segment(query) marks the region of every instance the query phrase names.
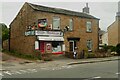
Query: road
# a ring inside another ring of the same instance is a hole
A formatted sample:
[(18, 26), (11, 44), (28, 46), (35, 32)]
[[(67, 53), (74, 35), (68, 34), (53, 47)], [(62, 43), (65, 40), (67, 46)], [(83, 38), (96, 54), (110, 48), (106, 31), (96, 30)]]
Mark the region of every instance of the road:
[(11, 74), (8, 72), (3, 72), (3, 76), (4, 74), (3, 78), (84, 78), (88, 79), (97, 78), (118, 78), (118, 74), (120, 74), (118, 71), (118, 62), (117, 60), (115, 61), (102, 62), (94, 63), (80, 64), (72, 65), (57, 67), (42, 68), (38, 68), (29, 70), (30, 69), (26, 70), (16, 71), (16, 74), (12, 73), (14, 74), (11, 73)]

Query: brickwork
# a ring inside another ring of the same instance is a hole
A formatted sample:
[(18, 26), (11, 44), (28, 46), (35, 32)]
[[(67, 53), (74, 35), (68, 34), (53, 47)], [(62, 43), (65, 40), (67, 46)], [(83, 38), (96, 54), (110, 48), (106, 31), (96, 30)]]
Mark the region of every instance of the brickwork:
[(119, 21), (120, 22), (117, 18), (116, 21), (108, 27), (108, 45), (111, 45), (116, 46), (119, 42), (120, 44), (120, 34), (119, 36), (120, 32), (120, 28), (119, 23), (120, 25)]
[[(25, 33), (24, 35), (26, 28), (26, 26), (33, 24), (35, 21), (36, 23), (38, 19), (41, 19), (46, 18), (48, 22), (48, 25), (53, 23), (52, 22), (53, 17), (57, 16), (60, 17), (60, 27), (62, 31), (65, 27), (65, 26), (69, 25), (69, 19), (72, 18), (73, 20), (73, 31), (69, 31), (65, 32), (64, 37), (65, 41), (64, 42), (66, 47), (66, 51), (69, 51), (69, 41), (66, 39), (69, 37), (79, 37), (80, 39), (81, 40), (77, 42), (78, 50), (80, 51), (84, 49), (86, 50), (87, 48), (87, 40), (90, 40), (90, 38), (93, 42), (93, 51), (97, 50), (98, 48), (98, 34), (99, 20), (95, 19), (91, 19), (83, 18), (75, 16), (71, 16), (67, 15), (59, 14), (52, 13), (40, 11), (36, 11), (31, 8), (28, 4), (29, 3), (25, 3), (20, 11), (17, 16), (11, 24), (10, 26), (11, 28), (10, 46), (10, 49), (13, 50), (17, 50), (19, 52), (23, 53), (30, 54), (34, 53), (34, 43), (36, 39), (36, 36), (25, 36)], [(91, 21), (92, 23), (92, 31), (91, 33), (87, 33), (86, 30), (86, 21)]]

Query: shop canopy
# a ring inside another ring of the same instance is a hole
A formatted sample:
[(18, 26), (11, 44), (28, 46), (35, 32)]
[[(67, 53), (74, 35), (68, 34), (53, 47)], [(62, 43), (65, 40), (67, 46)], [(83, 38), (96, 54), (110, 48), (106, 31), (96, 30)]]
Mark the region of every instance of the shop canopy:
[(64, 41), (64, 38), (62, 37), (47, 37), (37, 36), (38, 41), (39, 40), (46, 41)]

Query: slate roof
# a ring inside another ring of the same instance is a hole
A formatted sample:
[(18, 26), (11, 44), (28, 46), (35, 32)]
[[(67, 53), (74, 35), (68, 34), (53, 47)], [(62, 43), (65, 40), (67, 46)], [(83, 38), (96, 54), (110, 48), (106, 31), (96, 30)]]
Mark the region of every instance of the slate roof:
[(28, 3), (34, 10), (46, 12), (53, 13), (61, 14), (73, 16), (77, 16), (83, 18), (96, 19), (98, 19), (99, 21), (99, 19), (91, 15), (89, 15), (85, 13), (79, 12), (68, 10), (57, 8), (48, 7), (34, 4)]

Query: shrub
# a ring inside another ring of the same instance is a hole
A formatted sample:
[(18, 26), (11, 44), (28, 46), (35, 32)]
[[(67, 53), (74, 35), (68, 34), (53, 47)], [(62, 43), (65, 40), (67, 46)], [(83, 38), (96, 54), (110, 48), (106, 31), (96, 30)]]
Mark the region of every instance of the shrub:
[(46, 53), (42, 54), (42, 59), (45, 61), (52, 61), (52, 53)]
[(93, 53), (88, 53), (88, 58), (95, 58), (95, 54)]
[(120, 57), (120, 43), (118, 43), (116, 47), (116, 51)]
[(108, 48), (106, 44), (103, 46), (103, 49), (106, 53), (108, 49)]
[(73, 56), (73, 52), (65, 52), (65, 56), (69, 58), (75, 58)]
[(14, 50), (11, 50), (10, 52), (6, 50), (4, 50), (4, 52), (10, 55), (21, 58), (32, 60), (35, 60), (37, 58), (33, 55), (29, 54), (20, 53)]

